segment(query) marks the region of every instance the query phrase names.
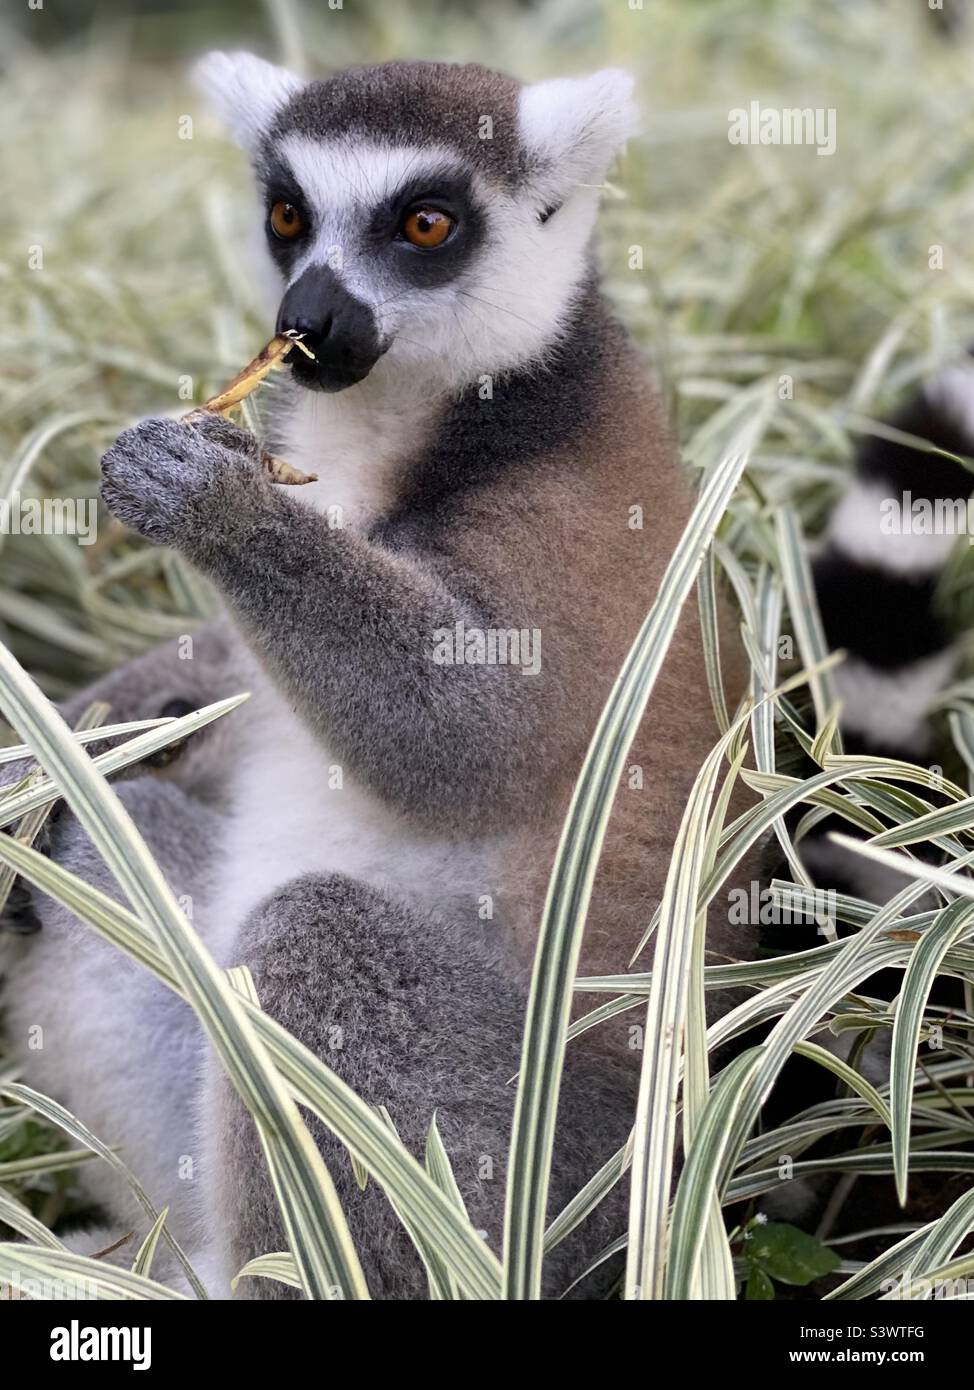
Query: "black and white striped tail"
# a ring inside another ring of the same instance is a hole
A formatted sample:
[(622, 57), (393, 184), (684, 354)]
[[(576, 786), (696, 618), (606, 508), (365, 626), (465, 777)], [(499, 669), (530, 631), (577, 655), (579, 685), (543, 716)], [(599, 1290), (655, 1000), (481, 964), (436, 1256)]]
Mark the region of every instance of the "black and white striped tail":
[[(854, 482), (836, 508), (812, 570), (828, 646), (848, 653), (834, 673), (836, 692), (842, 703), (840, 721), (846, 751), (869, 753), (924, 764), (936, 755), (929, 706), (952, 678), (957, 660), (952, 637), (935, 604), (935, 591), (966, 515), (974, 477), (961, 463), (903, 442), (869, 436), (859, 451)], [(888, 421), (893, 430), (927, 442), (953, 455), (974, 456), (974, 361), (944, 369)], [(830, 828), (850, 833), (850, 826), (829, 820), (802, 842), (800, 854), (814, 881), (881, 903), (903, 886), (903, 879), (837, 847), (825, 837)], [(923, 524), (896, 527), (928, 502), (938, 523), (931, 535)]]
[[(834, 672), (845, 749), (929, 765), (936, 754), (929, 706), (953, 676), (957, 658), (951, 633), (939, 613), (934, 595), (946, 564), (964, 526), (974, 477), (961, 463), (903, 442), (870, 436), (860, 449), (853, 484), (835, 509), (812, 571), (828, 646), (846, 651), (847, 659)], [(974, 458), (974, 365), (973, 361), (944, 370), (896, 413), (889, 422), (894, 431), (925, 441), (950, 454)], [(906, 878), (837, 845), (828, 838), (830, 829), (855, 834), (847, 822), (830, 816), (797, 845), (803, 864), (818, 888), (839, 890), (881, 905), (907, 884)], [(880, 1032), (858, 1062), (877, 1085), (888, 1078), (889, 1035)], [(934, 518), (954, 517), (954, 524), (897, 529), (889, 524), (892, 517), (907, 518), (913, 507), (931, 503)], [(821, 1081), (803, 1074), (799, 1063), (789, 1084), (806, 1104)], [(863, 987), (891, 999), (902, 983), (895, 971), (890, 977), (876, 976)], [(799, 933), (786, 945), (779, 934), (778, 949), (798, 949), (818, 942)], [(940, 1003), (959, 1003), (938, 981), (936, 997)], [(843, 1053), (851, 1034), (826, 1044)], [(913, 850), (924, 858), (933, 848), (917, 844)]]
[[(952, 677), (956, 661), (952, 639), (933, 602), (936, 586), (965, 521), (974, 475), (953, 459), (888, 439), (870, 437), (860, 450), (854, 483), (834, 511), (822, 551), (814, 565), (816, 589), (828, 644), (849, 654), (835, 672), (836, 689), (843, 705), (841, 721), (847, 751), (865, 751), (922, 762), (932, 750), (929, 704)], [(974, 456), (974, 367), (974, 363), (946, 368), (890, 420), (891, 427), (955, 455)], [(918, 512), (929, 502), (937, 532), (928, 535)], [(905, 521), (913, 512), (913, 529), (896, 529), (896, 517)]]

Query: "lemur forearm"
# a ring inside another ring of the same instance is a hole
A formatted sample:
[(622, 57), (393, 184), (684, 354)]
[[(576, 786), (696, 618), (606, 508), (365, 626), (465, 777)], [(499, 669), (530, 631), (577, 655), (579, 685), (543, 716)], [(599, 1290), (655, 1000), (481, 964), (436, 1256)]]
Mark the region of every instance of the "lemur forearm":
[(270, 482), (260, 466), (260, 447), (252, 437), (215, 415), (187, 425), (167, 419), (148, 420), (123, 433), (103, 461), (103, 498), (116, 515), (151, 540), (175, 546), (219, 585), (273, 679), (349, 771), (391, 806), (435, 824), (460, 830), (510, 824), (518, 802), (529, 806), (544, 754), (545, 732), (541, 674), (529, 675), (520, 664), (439, 664), (434, 658), (438, 630), (453, 631), (457, 622), (486, 627), (488, 620), (439, 573), (352, 530), (334, 529)]
[(487, 624), (470, 603), (452, 593), (441, 578), (409, 557), (394, 553), (355, 531), (327, 528), (322, 519), (280, 491), (255, 478), (248, 507), (238, 495), (217, 528), (197, 531), (186, 549), (190, 558), (219, 584), (273, 678), (295, 701), (304, 717), (357, 776), (404, 811), (456, 820), (458, 812), (478, 819), (503, 813), (526, 784), (533, 729), (540, 720), (540, 676), (525, 675), (517, 666), (438, 664), (433, 659), (436, 631)]

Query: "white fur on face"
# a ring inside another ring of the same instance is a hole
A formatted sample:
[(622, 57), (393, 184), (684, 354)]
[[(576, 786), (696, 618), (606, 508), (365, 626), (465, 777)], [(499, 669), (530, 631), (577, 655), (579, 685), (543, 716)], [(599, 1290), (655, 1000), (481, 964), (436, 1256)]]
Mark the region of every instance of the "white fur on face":
[[(319, 474), (321, 482), (295, 490), (303, 503), (342, 517), (342, 525), (368, 525), (388, 508), (395, 496), (400, 462), (416, 453), (451, 394), (522, 365), (542, 364), (564, 325), (587, 273), (587, 251), (597, 211), (600, 182), (636, 122), (629, 77), (610, 71), (589, 78), (540, 83), (523, 90), (519, 117), (520, 135), (531, 163), (528, 178), (517, 191), (491, 183), (474, 170), (474, 187), (488, 225), (481, 252), (453, 283), (434, 288), (414, 288), (380, 271), (362, 250), (361, 225), (376, 204), (419, 170), (464, 166), (456, 151), (435, 145), (411, 148), (350, 137), (328, 141), (291, 134), (279, 146), (316, 217), (315, 242), (302, 257), (295, 274), (317, 259), (334, 268), (351, 292), (374, 309), (381, 334), (392, 345), (363, 382), (335, 395), (290, 392), (276, 423), (285, 456)], [(297, 77), (245, 54), (215, 54), (198, 66), (196, 76), (239, 143), (253, 154), (258, 150), (280, 108), (302, 84)], [(260, 258), (276, 287), (281, 277), (260, 236)], [(559, 210), (542, 224), (538, 215), (557, 204)]]
[(474, 173), (474, 193), (484, 213), (487, 234), (475, 259), (455, 280), (437, 287), (412, 287), (378, 269), (360, 246), (360, 229), (374, 207), (422, 170), (463, 169), (461, 157), (443, 147), (397, 147), (375, 142), (325, 142), (292, 133), (279, 146), (315, 216), (319, 232), (295, 269), (292, 280), (312, 263), (329, 264), (353, 294), (374, 309), (382, 337), (393, 345), (371, 374), (391, 375), (407, 367), (428, 385), (451, 390), (542, 358), (557, 338), (586, 272), (586, 253), (597, 210), (598, 190), (587, 187), (573, 188), (561, 209), (545, 223), (538, 221), (539, 203), (534, 189), (515, 195)]
[(412, 287), (382, 273), (360, 248), (361, 227), (373, 208), (422, 168), (458, 168), (459, 156), (445, 149), (321, 142), (291, 134), (280, 147), (315, 217), (316, 236), (292, 271), (292, 281), (313, 263), (329, 264), (352, 293), (374, 310), (382, 338), (392, 344), (363, 382), (334, 395), (303, 391), (292, 396), (277, 425), (282, 455), (321, 480), (297, 491), (297, 500), (354, 527), (366, 527), (386, 512), (397, 494), (401, 459), (416, 456), (436, 415), (452, 392), (517, 366), (540, 360), (555, 341), (585, 272), (586, 249), (597, 206), (597, 194), (585, 189), (545, 225), (538, 222), (534, 206), (477, 180), (475, 190), (489, 223), (482, 252), (454, 282), (435, 288)]
[[(489, 226), (485, 244), (475, 262), (453, 283), (427, 290), (383, 282), (358, 249), (351, 234), (356, 219), (419, 168), (458, 165), (460, 156), (442, 147), (409, 148), (347, 137), (329, 142), (292, 134), (280, 146), (316, 215), (321, 231), (299, 270), (317, 258), (338, 269), (350, 291), (378, 312), (381, 332), (394, 344), (373, 372), (390, 377), (405, 370), (407, 391), (420, 379), (426, 389), (452, 390), (527, 363), (542, 361), (564, 322), (586, 271), (586, 251), (597, 211), (598, 187), (637, 122), (630, 77), (622, 71), (606, 70), (587, 77), (540, 82), (522, 89), (518, 131), (531, 165), (526, 184), (514, 194), (473, 174)], [(246, 53), (212, 53), (196, 66), (194, 77), (239, 144), (254, 155), (281, 108), (303, 84), (296, 75)], [(559, 210), (542, 225), (537, 215), (556, 205)]]

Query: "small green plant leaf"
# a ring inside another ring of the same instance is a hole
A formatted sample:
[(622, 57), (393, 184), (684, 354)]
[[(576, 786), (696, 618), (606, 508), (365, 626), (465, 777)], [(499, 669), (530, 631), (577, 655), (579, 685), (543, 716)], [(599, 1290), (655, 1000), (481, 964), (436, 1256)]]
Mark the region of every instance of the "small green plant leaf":
[(793, 1286), (804, 1286), (833, 1271), (839, 1264), (839, 1256), (814, 1237), (794, 1226), (784, 1223), (769, 1223), (754, 1226), (746, 1248), (748, 1261), (776, 1281)]
[(746, 1301), (769, 1301), (774, 1299), (775, 1295), (773, 1282), (759, 1266), (755, 1265), (750, 1268), (745, 1290)]

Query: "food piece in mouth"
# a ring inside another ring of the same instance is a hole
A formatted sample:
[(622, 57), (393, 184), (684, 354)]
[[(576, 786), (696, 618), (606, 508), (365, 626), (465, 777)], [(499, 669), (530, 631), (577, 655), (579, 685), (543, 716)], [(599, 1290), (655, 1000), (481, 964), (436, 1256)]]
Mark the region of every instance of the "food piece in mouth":
[[(190, 422), (204, 414), (220, 414), (227, 417), (256, 389), (273, 368), (281, 364), (290, 352), (297, 348), (314, 361), (314, 354), (303, 343), (299, 334), (288, 332), (274, 337), (248, 365), (220, 392), (182, 418)], [(302, 485), (317, 481), (317, 474), (306, 474), (287, 462), (267, 453), (263, 453), (260, 462), (272, 481), (282, 485)]]

